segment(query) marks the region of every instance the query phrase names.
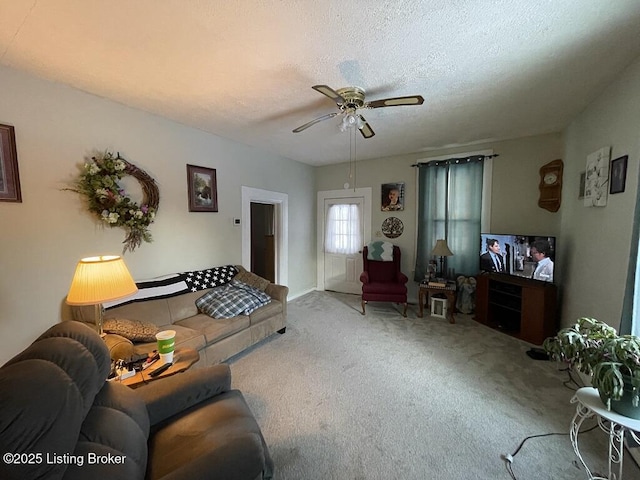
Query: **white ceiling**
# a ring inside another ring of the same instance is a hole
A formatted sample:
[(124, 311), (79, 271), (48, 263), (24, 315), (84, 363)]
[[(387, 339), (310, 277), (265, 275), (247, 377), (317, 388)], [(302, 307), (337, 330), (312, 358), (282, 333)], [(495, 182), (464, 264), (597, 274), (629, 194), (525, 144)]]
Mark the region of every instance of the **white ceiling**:
[(310, 87), (324, 83), (335, 89), (356, 84), (367, 91), (367, 100), (418, 94), (426, 98), (423, 105), (373, 109), (362, 112), (377, 135), (367, 141), (358, 135), (357, 159), (382, 157), (559, 131), (640, 54), (640, 1), (634, 0), (326, 0), (322, 2), (287, 0), (0, 0), (0, 63), (207, 131), (315, 166), (349, 160), (349, 134), (339, 131), (340, 117), (325, 121), (295, 135), (291, 130), (312, 119), (336, 111), (336, 104)]

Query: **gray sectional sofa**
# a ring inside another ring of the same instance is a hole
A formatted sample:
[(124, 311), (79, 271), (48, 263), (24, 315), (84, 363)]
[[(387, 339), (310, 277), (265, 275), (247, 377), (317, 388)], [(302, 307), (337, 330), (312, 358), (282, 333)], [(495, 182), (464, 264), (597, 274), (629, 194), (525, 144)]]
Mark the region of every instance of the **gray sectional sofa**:
[[(219, 363), (244, 350), (276, 332), (284, 334), (286, 327), (287, 303), (288, 287), (272, 283), (248, 271), (241, 266), (235, 266), (238, 272), (235, 278), (262, 290), (271, 297), (271, 302), (246, 315), (241, 314), (230, 318), (213, 318), (197, 310), (196, 300), (211, 290), (210, 288), (159, 298), (153, 297), (106, 309), (104, 313), (105, 324), (109, 319), (124, 319), (152, 323), (162, 330), (170, 329), (176, 331), (176, 349), (189, 348), (197, 350), (201, 356), (196, 366), (200, 367)], [(135, 353), (147, 353), (155, 349), (156, 345), (155, 341), (133, 342), (123, 336), (111, 333), (105, 337), (112, 359), (126, 358)], [(95, 311), (93, 307), (75, 307), (71, 307), (73, 320), (95, 323)]]

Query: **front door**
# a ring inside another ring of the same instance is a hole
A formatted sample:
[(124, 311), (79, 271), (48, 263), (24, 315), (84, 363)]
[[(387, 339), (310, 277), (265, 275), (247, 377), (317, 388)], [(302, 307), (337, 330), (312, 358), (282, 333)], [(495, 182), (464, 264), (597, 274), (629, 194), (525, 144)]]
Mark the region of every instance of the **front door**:
[(324, 200), (324, 289), (345, 293), (360, 294), (362, 290), (362, 285), (359, 279), (360, 275), (363, 270), (362, 251), (364, 232), (364, 197), (350, 197), (348, 198), (330, 198)]

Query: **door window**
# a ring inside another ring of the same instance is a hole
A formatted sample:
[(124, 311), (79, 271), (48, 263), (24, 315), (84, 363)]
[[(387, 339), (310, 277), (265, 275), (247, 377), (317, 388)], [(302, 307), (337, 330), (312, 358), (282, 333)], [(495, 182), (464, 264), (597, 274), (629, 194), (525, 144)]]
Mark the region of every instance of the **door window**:
[(362, 240), (360, 224), (360, 219), (359, 206), (356, 204), (334, 204), (329, 207), (327, 214), (327, 222), (325, 230), (325, 253), (350, 254), (357, 253), (361, 248)]

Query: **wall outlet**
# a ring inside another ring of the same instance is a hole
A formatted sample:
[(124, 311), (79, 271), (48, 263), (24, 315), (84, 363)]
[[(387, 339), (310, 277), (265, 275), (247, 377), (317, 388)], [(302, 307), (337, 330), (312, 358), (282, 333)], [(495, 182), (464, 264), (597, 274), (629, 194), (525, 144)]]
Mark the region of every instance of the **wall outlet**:
[(233, 218), (233, 223), (236, 227), (237, 226), (241, 225), (241, 219), (239, 218)]

